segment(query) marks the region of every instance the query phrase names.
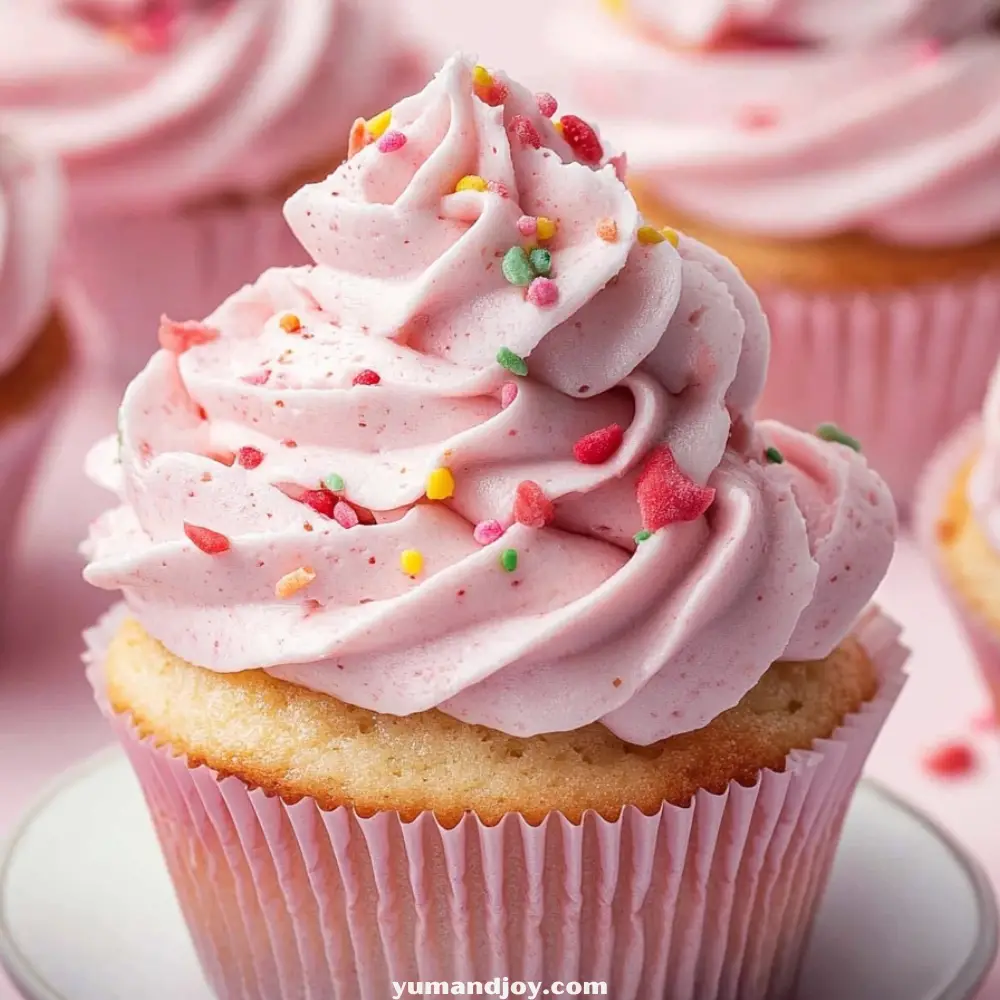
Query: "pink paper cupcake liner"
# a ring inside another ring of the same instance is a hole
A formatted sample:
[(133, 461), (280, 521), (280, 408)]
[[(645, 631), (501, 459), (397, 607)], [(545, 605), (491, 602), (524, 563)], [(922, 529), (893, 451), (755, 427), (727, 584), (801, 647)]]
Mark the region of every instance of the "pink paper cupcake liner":
[(86, 360), (107, 370), (118, 382), (126, 382), (142, 369), (158, 346), (157, 337), (160, 316), (164, 313), (177, 320), (201, 319), (217, 308), (224, 299), (270, 267), (307, 264), (310, 259), (282, 218), (283, 201), (274, 198), (246, 205), (210, 207), (173, 213), (102, 218), (74, 223), (68, 234), (65, 277), (61, 291), (63, 306)]
[(553, 812), (537, 827), (513, 813), (491, 828), (469, 814), (454, 829), (445, 829), (428, 813), (408, 823), (388, 811), (365, 819), (346, 807), (324, 812), (311, 798), (289, 804), (141, 739), (127, 719), (108, 710), (100, 665), (123, 610), (117, 609), (87, 636), (90, 680), (138, 775), (204, 970), (220, 1000), (384, 1000), (395, 995), (392, 982), (484, 982), (506, 976), (510, 981), (605, 983), (614, 1000), (741, 998), (745, 1000), (778, 1000), (792, 991), (815, 907), (827, 878), (846, 810), (868, 752), (902, 686), (906, 651), (898, 642), (899, 627), (873, 608), (855, 630), (879, 669), (879, 695), (811, 750), (790, 753), (783, 772), (764, 771), (753, 788), (734, 783), (722, 794), (699, 792), (688, 809), (667, 805), (650, 817), (629, 806), (615, 823), (589, 812), (578, 825)]
[(890, 291), (822, 294), (775, 287), (758, 289), (773, 332), (767, 387), (758, 412), (806, 429), (831, 420), (860, 439), (872, 466), (885, 478), (904, 514), (909, 508), (918, 474), (938, 443), (980, 407), (1000, 350), (1000, 272), (962, 283), (944, 283)]
[(914, 509), (914, 526), (919, 542), (928, 556), (942, 590), (987, 684), (999, 711), (1000, 709), (1000, 635), (968, 603), (952, 584), (942, 562), (937, 534), (937, 525), (941, 517), (944, 501), (964, 465), (979, 449), (982, 438), (980, 421), (976, 417), (962, 425), (938, 450), (928, 464), (918, 485)]

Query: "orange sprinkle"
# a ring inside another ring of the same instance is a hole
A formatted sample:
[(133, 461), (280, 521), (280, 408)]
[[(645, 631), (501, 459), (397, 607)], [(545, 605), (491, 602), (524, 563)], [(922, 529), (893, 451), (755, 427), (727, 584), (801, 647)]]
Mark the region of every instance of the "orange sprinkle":
[(610, 218), (603, 218), (598, 221), (596, 229), (597, 235), (603, 240), (610, 243), (616, 242), (618, 238), (618, 231), (616, 222)]
[(310, 567), (301, 567), (282, 577), (277, 583), (275, 589), (276, 596), (282, 599), (286, 599), (293, 596), (310, 585), (316, 579), (316, 574)]
[(291, 313), (287, 313), (280, 319), (279, 324), (286, 333), (293, 334), (299, 332), (302, 327), (301, 321), (297, 315)]

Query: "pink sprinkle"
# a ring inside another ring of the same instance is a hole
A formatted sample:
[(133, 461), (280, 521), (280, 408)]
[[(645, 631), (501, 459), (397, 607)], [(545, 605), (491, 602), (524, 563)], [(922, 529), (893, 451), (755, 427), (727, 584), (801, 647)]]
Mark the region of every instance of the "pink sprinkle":
[(241, 376), (241, 381), (251, 385), (263, 385), (267, 383), (271, 375), (271, 369), (265, 369), (259, 372), (252, 373)]
[(487, 182), (487, 190), (503, 198), (508, 199), (510, 196), (509, 188), (503, 182), (491, 180)]
[(369, 386), (378, 385), (381, 379), (377, 372), (369, 369), (365, 369), (360, 372), (353, 378), (352, 383), (353, 386), (362, 385)]
[(558, 109), (558, 105), (556, 100), (550, 93), (544, 92), (540, 92), (535, 95), (536, 102), (540, 114), (547, 118), (552, 118)]
[(520, 217), (517, 223), (518, 232), (523, 236), (528, 237), (534, 236), (537, 231), (537, 217), (524, 215)]
[(778, 116), (776, 109), (760, 106), (762, 107), (745, 107), (739, 115), (739, 124), (745, 128), (753, 130), (769, 128), (777, 124)]
[(381, 136), (377, 142), (377, 148), (380, 153), (389, 153), (394, 152), (406, 146), (407, 138), (405, 134), (397, 130), (388, 130)]
[(494, 519), (479, 522), (475, 527), (473, 535), (475, 541), (479, 544), (484, 546), (489, 545), (498, 540), (504, 533), (504, 529), (500, 522)]
[(547, 307), (555, 304), (558, 299), (558, 288), (555, 282), (547, 278), (537, 277), (532, 282), (528, 289), (527, 296), (527, 301), (539, 307)]
[(346, 529), (352, 528), (356, 526), (360, 523), (357, 513), (351, 505), (343, 501), (338, 501), (335, 505), (333, 511), (333, 519), (342, 527)]
[(505, 409), (513, 403), (518, 394), (518, 386), (513, 382), (505, 382), (501, 389), (501, 401), (502, 409)]
[(936, 39), (930, 38), (923, 41), (918, 45), (916, 53), (917, 61), (921, 63), (932, 63), (938, 60), (941, 54), (942, 48), (941, 43)]
[(531, 147), (537, 149), (541, 148), (541, 138), (533, 122), (527, 117), (523, 115), (515, 115), (512, 119), (508, 130), (523, 144)]
[(961, 741), (944, 742), (937, 747), (925, 754), (923, 762), (925, 770), (936, 776), (944, 778), (956, 778), (965, 777), (976, 771), (978, 764), (978, 760), (974, 750), (967, 744)]

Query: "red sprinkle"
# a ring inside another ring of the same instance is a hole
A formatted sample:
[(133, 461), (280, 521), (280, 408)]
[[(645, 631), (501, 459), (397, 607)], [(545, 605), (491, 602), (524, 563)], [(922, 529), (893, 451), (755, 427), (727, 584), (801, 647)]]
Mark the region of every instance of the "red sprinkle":
[(202, 552), (211, 555), (218, 555), (230, 550), (230, 541), (228, 537), (220, 533), (204, 527), (191, 524), (184, 522), (183, 526), (184, 532), (188, 539)]
[(924, 756), (924, 765), (926, 770), (939, 777), (962, 777), (967, 776), (977, 769), (978, 763), (975, 753), (971, 747), (963, 742), (956, 741), (942, 744)]
[(265, 385), (271, 376), (271, 369), (264, 369), (262, 371), (241, 376), (241, 381), (251, 385)]
[(695, 520), (710, 507), (715, 497), (715, 488), (697, 486), (679, 467), (669, 446), (661, 445), (651, 451), (636, 483), (636, 494), (644, 529), (654, 532), (670, 524)]
[(506, 99), (509, 93), (508, 88), (504, 83), (494, 80), (489, 86), (475, 86), (475, 92), (477, 97), (489, 106), (496, 107), (502, 105)]
[(523, 115), (515, 115), (511, 121), (508, 130), (523, 144), (538, 150), (541, 146), (541, 137), (533, 122), (527, 117)]
[(542, 528), (552, 523), (555, 517), (555, 508), (553, 503), (547, 498), (538, 484), (532, 481), (523, 481), (517, 487), (515, 497), (513, 515), (516, 522), (532, 528)]
[(326, 489), (304, 490), (296, 499), (327, 518), (333, 518), (337, 498), (335, 494)]
[(344, 500), (343, 502), (349, 505), (357, 516), (359, 524), (367, 526), (372, 526), (378, 524), (372, 511), (365, 507), (350, 501)]
[(585, 120), (573, 115), (566, 115), (561, 118), (562, 132), (563, 137), (579, 159), (588, 164), (598, 164), (602, 160), (604, 153), (603, 147), (595, 130)]
[(573, 447), (574, 456), (579, 463), (591, 465), (602, 464), (612, 457), (619, 449), (623, 440), (623, 429), (617, 424), (613, 424), (595, 431), (580, 438)]
[(557, 283), (546, 277), (537, 277), (531, 282), (526, 295), (527, 301), (538, 307), (547, 307), (555, 304), (558, 300), (558, 288)]
[(352, 385), (364, 385), (368, 386), (377, 385), (382, 381), (378, 373), (369, 369), (365, 369), (358, 373), (352, 380)]
[(164, 349), (176, 354), (181, 354), (193, 347), (209, 343), (217, 339), (220, 335), (218, 330), (198, 321), (177, 322), (162, 314), (160, 321), (158, 335), (160, 346)]
[(252, 446), (245, 446), (240, 448), (237, 454), (237, 459), (240, 466), (247, 469), (254, 469), (260, 466), (265, 457), (262, 451)]
[(539, 112), (545, 117), (551, 119), (557, 111), (558, 105), (556, 100), (550, 93), (544, 92), (538, 92), (535, 97)]
[(505, 382), (501, 389), (501, 405), (503, 410), (511, 405), (517, 397), (518, 391), (518, 386), (513, 382)]

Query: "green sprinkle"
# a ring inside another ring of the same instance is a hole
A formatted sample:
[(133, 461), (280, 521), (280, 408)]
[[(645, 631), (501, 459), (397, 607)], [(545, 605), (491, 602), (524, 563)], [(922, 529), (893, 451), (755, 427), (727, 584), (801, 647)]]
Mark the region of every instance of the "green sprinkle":
[(518, 563), (518, 553), (516, 549), (508, 548), (503, 551), (500, 558), (502, 568), (507, 572), (513, 572), (517, 569)]
[(534, 272), (538, 276), (549, 276), (551, 269), (551, 254), (549, 250), (541, 248), (537, 248), (532, 250), (529, 256), (529, 263)]
[(345, 487), (344, 479), (339, 475), (335, 473), (331, 473), (323, 479), (323, 483), (331, 492), (342, 492)]
[(528, 375), (528, 368), (524, 359), (506, 347), (502, 347), (498, 352), (496, 356), (496, 360), (502, 367), (514, 374), (523, 377)]
[(838, 443), (846, 446), (857, 452), (861, 452), (861, 446), (859, 441), (855, 438), (841, 430), (835, 423), (823, 423), (818, 426), (815, 432), (818, 437), (825, 441)]
[(784, 460), (782, 453), (776, 448), (772, 446), (767, 448), (764, 454), (769, 463), (782, 464)]
[(652, 537), (652, 533), (648, 530), (644, 529), (634, 535), (634, 540), (638, 545)]
[(507, 281), (513, 285), (527, 287), (536, 275), (524, 249), (519, 246), (509, 248), (502, 261), (502, 272)]

